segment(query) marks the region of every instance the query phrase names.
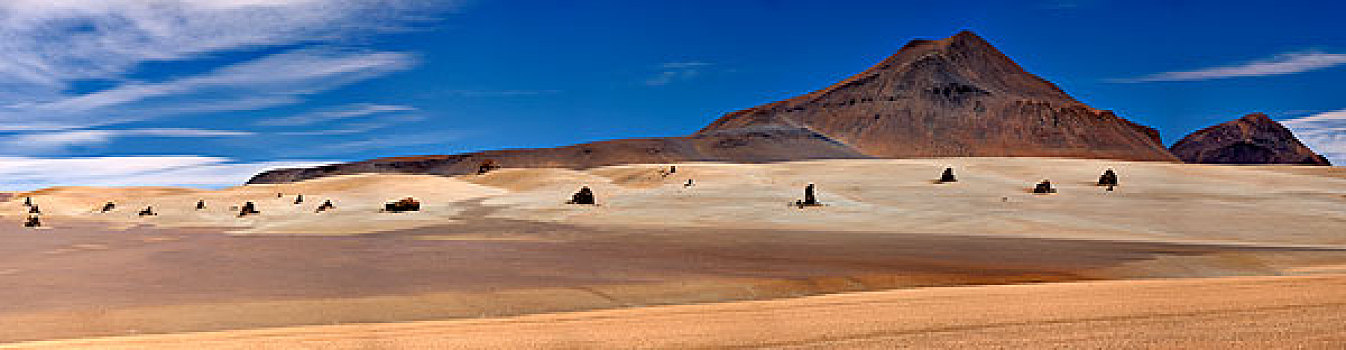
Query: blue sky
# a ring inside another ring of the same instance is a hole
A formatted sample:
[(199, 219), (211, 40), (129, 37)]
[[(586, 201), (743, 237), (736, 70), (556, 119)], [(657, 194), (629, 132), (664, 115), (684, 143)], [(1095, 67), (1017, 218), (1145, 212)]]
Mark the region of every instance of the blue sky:
[(9, 0), (0, 9), (0, 188), (23, 189), (53, 185), (232, 185), (265, 168), (416, 154), (445, 154), (497, 148), (544, 147), (615, 138), (684, 135), (695, 131), (721, 114), (817, 89), (864, 69), (914, 38), (940, 38), (971, 28), (1031, 71), (1052, 81), (1083, 102), (1160, 129), (1167, 144), (1194, 130), (1259, 110), (1287, 123), (1312, 147), (1346, 164), (1346, 65), (1346, 28), (1339, 24), (1346, 7), (1335, 2), (1139, 1), (795, 1), (773, 0), (703, 1), (161, 0)]

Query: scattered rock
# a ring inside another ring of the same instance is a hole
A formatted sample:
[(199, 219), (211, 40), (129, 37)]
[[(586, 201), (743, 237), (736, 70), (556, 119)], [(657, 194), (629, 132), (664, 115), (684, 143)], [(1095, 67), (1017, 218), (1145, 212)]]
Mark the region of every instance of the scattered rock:
[(1057, 193), (1056, 189), (1052, 187), (1052, 183), (1048, 180), (1044, 180), (1037, 184), (1033, 190), (1033, 193), (1038, 194), (1046, 194)]
[(420, 207), (420, 203), (412, 197), (408, 197), (397, 201), (385, 203), (384, 212), (391, 212), (395, 213), (409, 211), (419, 211)]
[(108, 202), (101, 208), (101, 212), (105, 213), (114, 210), (116, 206), (114, 202)]
[(330, 209), (335, 209), (335, 207), (333, 203), (329, 200), (325, 200), (316, 210), (315, 212), (320, 213)]
[(24, 223), (24, 227), (33, 228), (40, 227), (41, 223), (40, 218), (36, 215), (31, 215), (27, 217)]
[(25, 207), (29, 207), (33, 206), (33, 204), (31, 198), (32, 197), (25, 197), (24, 205)]
[(155, 216), (158, 214), (153, 211), (152, 206), (147, 206), (146, 208), (138, 212), (138, 216)]
[(253, 214), (261, 214), (256, 208), (254, 203), (249, 201), (245, 203), (242, 207), (239, 212), (239, 217), (241, 217)]
[(491, 171), (501, 168), (501, 166), (495, 160), (491, 159), (487, 159), (480, 163), (477, 172), (478, 175), (483, 175)]
[(32, 214), (40, 214), (41, 212), (39, 206), (34, 204), (35, 205), (31, 205), (30, 208), (29, 213)]
[(796, 200), (794, 205), (800, 208), (812, 206), (821, 206), (822, 204), (817, 201), (815, 193), (815, 184), (809, 184), (805, 187), (804, 194), (804, 200)]
[(596, 205), (596, 201), (595, 197), (591, 189), (584, 185), (578, 192), (573, 195), (571, 200), (566, 203), (571, 204)]
[(684, 188), (688, 188), (694, 186), (694, 182), (693, 179), (688, 179), (686, 183), (684, 184)]
[(953, 168), (946, 168), (943, 172), (939, 180), (939, 184), (940, 183), (958, 182), (953, 172)]
[(1111, 169), (1107, 169), (1100, 177), (1098, 181), (1098, 186), (1109, 186), (1109, 190), (1111, 190), (1111, 186), (1115, 186), (1118, 185), (1118, 177), (1116, 173)]

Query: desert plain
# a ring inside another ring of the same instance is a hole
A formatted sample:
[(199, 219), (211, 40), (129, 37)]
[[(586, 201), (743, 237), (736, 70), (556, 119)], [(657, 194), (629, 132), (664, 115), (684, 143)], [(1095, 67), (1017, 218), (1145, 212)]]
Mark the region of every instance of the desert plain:
[[(59, 187), (13, 194), (0, 205), (0, 341), (13, 348), (140, 348), (201, 346), (249, 348), (508, 348), (531, 347), (598, 348), (1187, 347), (1341, 347), (1346, 344), (1346, 202), (1346, 171), (1339, 167), (1233, 166), (1054, 158), (931, 158), (822, 160), (751, 164), (703, 163), (623, 165), (586, 169), (506, 168), (479, 175), (346, 175), (287, 184), (238, 186), (224, 189)], [(423, 204), (419, 212), (381, 213), (384, 202), (412, 196)], [(22, 228), (26, 197), (42, 209), (43, 228)], [(594, 189), (598, 206), (565, 204), (581, 185)], [(823, 206), (799, 208), (791, 205), (813, 183)], [(1106, 168), (1120, 174), (1120, 185), (1110, 191), (1095, 182)], [(1050, 178), (1058, 193), (1031, 194), (1034, 183)], [(261, 213), (239, 218), (238, 207), (251, 200)], [(959, 182), (935, 183), (944, 168), (953, 168)], [(319, 214), (314, 208), (328, 199), (337, 207)], [(136, 215), (150, 206), (158, 215)]]

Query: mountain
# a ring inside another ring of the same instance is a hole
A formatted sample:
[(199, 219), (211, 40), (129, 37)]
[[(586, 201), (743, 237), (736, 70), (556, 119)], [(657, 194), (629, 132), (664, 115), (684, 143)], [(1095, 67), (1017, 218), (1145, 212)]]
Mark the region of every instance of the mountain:
[(1193, 132), (1172, 146), (1172, 153), (1187, 163), (1222, 164), (1288, 164), (1311, 165), (1332, 165), (1326, 158), (1315, 153), (1301, 142), (1290, 130), (1261, 113), (1253, 113), (1237, 119)]
[(913, 40), (895, 54), (867, 70), (829, 87), (805, 95), (728, 114), (697, 133), (701, 136), (734, 129), (770, 126), (789, 126), (809, 129), (846, 144), (867, 155), (886, 158), (965, 156), (1047, 156), (1176, 161), (1163, 146), (1157, 131), (1120, 118), (1108, 111), (1098, 110), (1077, 101), (1053, 84), (1024, 70), (998, 50), (972, 32), (964, 31), (950, 38), (936, 41)]
[(274, 170), (255, 175), (248, 183), (284, 183), (331, 175), (366, 173), (406, 173), (452, 175), (473, 173), (488, 159), (504, 167), (558, 167), (581, 168), (620, 164), (698, 161), (759, 162), (831, 158), (882, 158), (976, 156), (1042, 156), (1167, 161), (1178, 161), (1163, 146), (1156, 130), (1122, 119), (1109, 111), (1095, 109), (1077, 101), (1050, 82), (1029, 73), (977, 35), (966, 31), (942, 40), (914, 40), (877, 65), (829, 87), (805, 95), (727, 114), (696, 133), (683, 137), (614, 140), (554, 148), (491, 151), (454, 155), (384, 158), (322, 167)]

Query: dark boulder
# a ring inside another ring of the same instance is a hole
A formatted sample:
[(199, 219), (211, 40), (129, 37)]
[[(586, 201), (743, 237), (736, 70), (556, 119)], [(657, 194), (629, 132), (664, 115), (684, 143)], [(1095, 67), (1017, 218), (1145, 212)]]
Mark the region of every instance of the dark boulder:
[(941, 183), (957, 182), (958, 181), (955, 176), (952, 168), (946, 168), (943, 172), (939, 180), (940, 184)]
[(1033, 193), (1038, 194), (1046, 194), (1057, 193), (1057, 190), (1054, 188), (1049, 180), (1044, 180), (1038, 184), (1033, 188)]
[(384, 211), (396, 213), (410, 211), (420, 211), (420, 202), (410, 197), (408, 197), (397, 201), (385, 203)]
[(326, 200), (314, 211), (319, 213), (322, 212), (327, 211), (325, 210), (335, 209), (335, 207), (333, 203), (329, 200)]
[(254, 214), (261, 214), (256, 208), (254, 203), (249, 201), (244, 204), (241, 209), (238, 216), (241, 217)]
[(576, 193), (572, 195), (572, 199), (566, 203), (573, 204), (592, 205), (596, 204), (596, 199), (594, 194), (592, 190), (586, 186), (584, 186)]
[(1118, 177), (1116, 173), (1111, 169), (1107, 169), (1100, 177), (1097, 184), (1099, 186), (1118, 186)]
[(304, 198), (302, 194), (298, 194), (294, 202), (294, 204), (301, 204), (304, 202)]
[(204, 200), (199, 200), (196, 205), (195, 208), (197, 210), (202, 210), (206, 208), (206, 206)]
[(40, 214), (41, 212), (39, 206), (34, 204), (35, 205), (31, 205), (29, 211), (30, 214)]
[(101, 208), (101, 212), (105, 213), (114, 210), (116, 206), (114, 202), (108, 202)]
[(138, 212), (138, 216), (155, 216), (158, 214), (153, 211), (152, 206), (147, 206), (146, 208)]
[(800, 208), (811, 206), (821, 206), (822, 204), (817, 200), (815, 192), (815, 184), (808, 184), (804, 190), (804, 200), (796, 200), (794, 205)]
[(36, 215), (29, 215), (24, 222), (24, 227), (35, 228), (41, 226), (40, 218)]

